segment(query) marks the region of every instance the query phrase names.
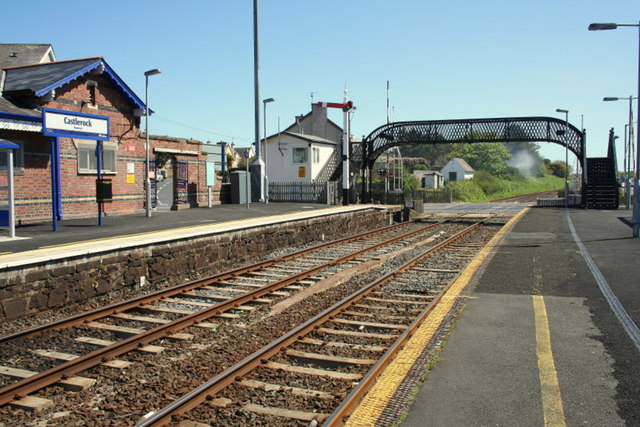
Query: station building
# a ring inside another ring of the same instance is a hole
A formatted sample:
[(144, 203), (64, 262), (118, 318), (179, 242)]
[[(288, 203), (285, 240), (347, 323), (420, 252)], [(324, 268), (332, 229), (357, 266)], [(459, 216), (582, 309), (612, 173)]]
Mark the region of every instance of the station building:
[(266, 138), (265, 147), (266, 154), (265, 159), (267, 172), (270, 182), (274, 183), (283, 182), (325, 182), (337, 178), (333, 176), (339, 169), (341, 158), (341, 150), (342, 128), (329, 119), (327, 113), (327, 107), (314, 104), (310, 113), (296, 117), (296, 121), (281, 132)]
[[(110, 180), (111, 202), (99, 204), (105, 215), (119, 215), (140, 212), (145, 209), (145, 179), (146, 135), (140, 133), (141, 118), (145, 115), (145, 104), (102, 57), (57, 61), (50, 45), (16, 45), (0, 44), (0, 139), (19, 145), (14, 154), (14, 179), (15, 217), (18, 224), (97, 216), (98, 211), (96, 178)], [(160, 174), (173, 180), (173, 209), (197, 206), (207, 201), (210, 185), (219, 199), (220, 179), (216, 179), (216, 170), (223, 168), (220, 148), (189, 139), (150, 136), (150, 148), (153, 203), (155, 203), (156, 179)], [(74, 132), (84, 124), (106, 124), (107, 133), (95, 138), (78, 130), (77, 138)], [(103, 165), (98, 175), (98, 160)], [(60, 121), (60, 126), (55, 125), (53, 118)], [(0, 203), (5, 199), (1, 190)], [(61, 132), (58, 127), (68, 129)]]

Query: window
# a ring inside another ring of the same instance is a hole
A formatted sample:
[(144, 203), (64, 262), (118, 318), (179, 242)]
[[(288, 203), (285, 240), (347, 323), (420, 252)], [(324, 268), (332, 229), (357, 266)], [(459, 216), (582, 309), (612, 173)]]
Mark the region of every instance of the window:
[[(84, 141), (80, 142), (76, 142), (78, 153), (78, 173), (97, 173), (97, 155), (96, 151), (97, 145), (97, 141)], [(104, 173), (117, 173), (116, 160), (116, 154), (117, 144), (110, 142), (103, 142), (102, 171)]]
[[(10, 140), (9, 142), (16, 144), (20, 147), (13, 150), (13, 165), (14, 169), (24, 169), (24, 144), (20, 141)], [(0, 169), (5, 170), (7, 167), (7, 155), (0, 155)]]
[(94, 107), (96, 107), (96, 91), (97, 83), (94, 81), (88, 80), (87, 83), (88, 88), (89, 92), (89, 106)]
[(449, 172), (449, 182), (453, 182), (457, 181), (457, 172)]
[(293, 163), (308, 163), (308, 148), (294, 148), (293, 151)]
[(320, 163), (320, 149), (318, 148), (313, 148), (313, 163)]

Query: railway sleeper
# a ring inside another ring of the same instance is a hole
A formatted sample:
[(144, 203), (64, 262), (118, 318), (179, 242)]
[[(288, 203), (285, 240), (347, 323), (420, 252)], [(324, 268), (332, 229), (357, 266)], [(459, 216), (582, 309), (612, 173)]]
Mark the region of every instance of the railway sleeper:
[(351, 320), (335, 318), (330, 321), (331, 322), (353, 327), (357, 328), (360, 330), (364, 330), (368, 328), (376, 329), (389, 330), (404, 330), (408, 327), (406, 325), (366, 322), (354, 320)]
[[(106, 347), (117, 343), (114, 341), (99, 339), (91, 337), (76, 337), (75, 341), (83, 343), (90, 344), (100, 347)], [(147, 345), (136, 348), (136, 350), (144, 353), (155, 354), (159, 354), (164, 351), (164, 347), (155, 345)]]
[[(184, 315), (189, 315), (195, 312), (194, 310), (184, 310), (162, 307), (156, 307), (151, 305), (145, 304), (136, 309), (146, 312), (151, 312), (166, 313)], [(236, 314), (228, 313), (221, 313), (215, 316), (216, 317), (234, 319), (241, 317)]]
[(264, 406), (250, 403), (244, 404), (237, 403), (227, 398), (216, 398), (208, 402), (210, 405), (222, 408), (227, 408), (230, 406), (237, 405), (244, 411), (260, 414), (299, 420), (308, 422), (315, 421), (322, 422), (328, 418), (330, 414), (317, 413), (311, 412)]
[(332, 394), (323, 391), (306, 389), (278, 384), (268, 383), (261, 381), (250, 379), (239, 379), (239, 384), (245, 387), (252, 388), (261, 389), (268, 392), (273, 391), (287, 391), (295, 395), (312, 398), (327, 399), (332, 399), (336, 397)]
[[(96, 383), (96, 379), (77, 376), (72, 376), (67, 378), (61, 379), (54, 384), (67, 390), (74, 391), (80, 391), (91, 387)], [(28, 378), (38, 374), (38, 372), (27, 370), (3, 366), (0, 366), (0, 374), (9, 377), (20, 380)], [(24, 403), (23, 399), (19, 399), (23, 403)]]
[(322, 327), (317, 329), (318, 332), (326, 334), (342, 336), (347, 336), (365, 338), (373, 338), (392, 341), (396, 339), (400, 335), (392, 334), (385, 334), (366, 332), (347, 330), (342, 330), (330, 328)]
[(330, 370), (315, 368), (296, 366), (279, 362), (267, 361), (261, 366), (268, 369), (277, 370), (299, 374), (312, 375), (331, 378), (339, 379), (347, 381), (358, 381), (364, 376), (360, 374), (340, 372)]
[[(427, 305), (430, 303), (427, 301), (414, 301), (399, 299), (382, 298), (368, 297), (364, 297), (363, 300), (374, 302), (379, 302), (396, 305), (400, 304), (409, 305)], [(387, 308), (389, 307), (384, 307)]]
[[(377, 317), (374, 313), (367, 313), (348, 310), (350, 311), (345, 311), (341, 313), (341, 315), (358, 317), (371, 318)], [(390, 320), (403, 322), (403, 321), (407, 322), (413, 319), (407, 316), (385, 315), (385, 319)]]
[(330, 369), (342, 366), (363, 365), (372, 365), (376, 363), (377, 359), (364, 359), (344, 357), (317, 353), (304, 352), (292, 349), (284, 350), (286, 355), (304, 363), (312, 363), (324, 368)]
[[(213, 296), (205, 295), (201, 295), (194, 292), (185, 292), (181, 295), (183, 295), (194, 298), (198, 298), (206, 300), (225, 301), (232, 299), (231, 297)], [(255, 298), (249, 303), (264, 304), (272, 304), (274, 300), (266, 298)]]
[[(389, 306), (383, 306), (364, 304), (354, 304), (350, 307), (355, 308), (357, 308), (369, 310), (389, 310)], [(405, 312), (410, 313), (418, 313), (422, 311), (422, 309), (420, 308), (413, 308), (405, 307)]]
[(302, 344), (331, 347), (344, 348), (349, 348), (354, 350), (358, 350), (374, 352), (382, 352), (386, 351), (387, 347), (381, 346), (370, 345), (356, 344), (333, 341), (326, 341), (317, 339), (307, 338), (302, 338), (298, 340), (298, 343)]
[[(97, 329), (110, 331), (118, 336), (124, 335), (125, 337), (142, 334), (145, 330), (137, 328), (132, 328), (113, 325), (105, 324), (98, 322), (93, 321), (86, 323), (86, 326)], [(167, 335), (166, 338), (173, 340), (189, 340), (193, 339), (193, 335), (185, 333), (176, 333), (171, 335)]]

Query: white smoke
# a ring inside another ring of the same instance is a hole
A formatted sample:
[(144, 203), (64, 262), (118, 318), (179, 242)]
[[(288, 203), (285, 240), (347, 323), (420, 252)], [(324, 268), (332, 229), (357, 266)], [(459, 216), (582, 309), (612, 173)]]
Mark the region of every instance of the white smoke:
[(512, 158), (506, 162), (508, 165), (517, 168), (522, 176), (526, 178), (530, 178), (537, 175), (536, 161), (532, 155), (528, 151), (524, 150), (520, 150), (512, 154)]

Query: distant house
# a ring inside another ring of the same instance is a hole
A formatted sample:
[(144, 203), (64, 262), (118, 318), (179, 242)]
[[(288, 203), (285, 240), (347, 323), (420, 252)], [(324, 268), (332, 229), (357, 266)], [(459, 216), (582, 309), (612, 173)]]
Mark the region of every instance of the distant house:
[(334, 174), (340, 173), (340, 163), (342, 129), (327, 118), (327, 108), (317, 105), (312, 105), (312, 111), (306, 115), (296, 117), (296, 122), (288, 127), (283, 132), (272, 135), (266, 139), (264, 160), (266, 164), (267, 175), (270, 182), (323, 182), (338, 179)]
[(227, 159), (227, 164), (225, 165), (231, 168), (235, 168), (239, 167), (240, 162), (247, 158), (252, 160), (255, 155), (255, 151), (253, 147), (238, 147), (233, 143), (229, 144), (225, 142), (218, 143), (226, 147), (225, 151)]
[(441, 169), (441, 173), (443, 176), (446, 183), (453, 181), (460, 181), (469, 179), (473, 178), (475, 170), (462, 158), (454, 157)]
[(56, 60), (52, 45), (48, 44), (8, 44), (0, 43), (0, 68), (14, 67), (55, 62)]
[(438, 189), (444, 186), (444, 178), (441, 172), (436, 171), (414, 170), (413, 174), (419, 181), (422, 188), (433, 189)]

